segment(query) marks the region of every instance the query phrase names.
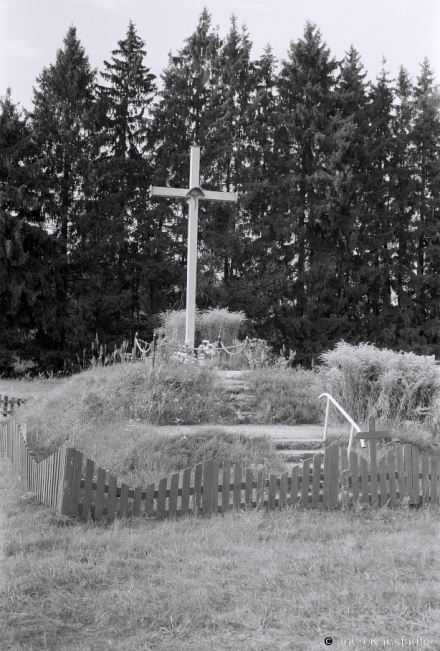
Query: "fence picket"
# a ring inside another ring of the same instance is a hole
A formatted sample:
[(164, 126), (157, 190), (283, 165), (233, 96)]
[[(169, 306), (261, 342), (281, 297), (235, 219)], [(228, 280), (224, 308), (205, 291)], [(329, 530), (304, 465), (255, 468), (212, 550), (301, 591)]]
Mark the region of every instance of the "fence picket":
[(388, 451), (387, 457), (387, 461), (389, 480), (389, 485), (390, 505), (394, 507), (397, 503), (397, 494), (396, 471), (396, 452), (394, 448)]
[(288, 472), (281, 473), (280, 480), (279, 503), (279, 508), (280, 510), (286, 506), (286, 500), (288, 484)]
[(373, 507), (378, 507), (378, 485), (377, 476), (378, 472), (377, 463), (377, 443), (375, 439), (371, 439), (367, 442), (369, 443), (370, 464), (370, 481), (371, 503)]
[(189, 509), (190, 490), (191, 474), (191, 470), (192, 469), (188, 468), (183, 471), (182, 485), (181, 508), (181, 514), (182, 516), (187, 514)]
[(108, 479), (108, 487), (107, 510), (107, 518), (109, 521), (114, 519), (116, 517), (117, 509), (117, 479), (115, 475), (109, 474)]
[(201, 502), (202, 473), (203, 469), (203, 465), (204, 464), (200, 463), (195, 466), (194, 483), (193, 508), (194, 514), (198, 514), (200, 512)]
[(324, 451), (324, 468), (323, 491), (323, 506), (328, 507), (330, 506), (331, 492), (331, 474), (332, 452), (331, 447), (327, 446)]
[(93, 488), (94, 466), (95, 465), (93, 461), (87, 458), (86, 461), (86, 466), (85, 477), (84, 490), (83, 505), (82, 516), (86, 518), (90, 516), (91, 511), (92, 497)]
[(216, 514), (218, 511), (218, 505), (219, 483), (219, 460), (212, 460), (212, 474), (211, 497), (211, 511)]
[(301, 495), (300, 502), (302, 507), (308, 507), (308, 497), (310, 476), (310, 465), (311, 459), (305, 459), (302, 465), (302, 476)]
[(427, 452), (423, 450), (422, 455), (422, 504), (428, 504), (429, 502), (429, 456)]
[(247, 468), (245, 472), (245, 503), (246, 507), (252, 508), (253, 482), (254, 477), (253, 476), (253, 471)]
[(405, 492), (405, 496), (409, 496), (411, 503), (412, 495), (412, 465), (411, 448), (411, 444), (404, 444), (403, 448), (404, 456), (404, 470)]
[(353, 495), (353, 503), (356, 504), (359, 500), (360, 493), (359, 490), (359, 478), (358, 457), (357, 453), (351, 449), (350, 453), (349, 464), (349, 477), (351, 474), (351, 491)]
[(435, 505), (439, 504), (438, 476), (439, 466), (439, 456), (430, 456), (430, 493), (431, 503)]
[[(52, 479), (51, 502), (52, 509), (56, 509), (57, 505), (58, 480), (59, 476), (60, 451), (59, 448), (54, 455), (54, 459), (52, 475)], [(27, 469), (26, 471), (26, 477), (27, 475)], [(27, 468), (27, 462), (26, 465)]]
[(233, 500), (233, 508), (241, 508), (241, 468), (240, 464), (235, 464), (234, 471), (234, 477)]
[(378, 465), (379, 467), (379, 473), (380, 477), (379, 481), (380, 499), (380, 506), (383, 507), (387, 504), (388, 500), (387, 479), (387, 456), (385, 455), (381, 457)]
[(291, 505), (296, 505), (298, 500), (299, 477), (299, 473), (300, 469), (298, 464), (292, 467), (291, 477), (291, 481), (290, 502)]
[(223, 467), (222, 495), (222, 513), (225, 513), (229, 509), (230, 493), (230, 463), (226, 462)]
[(82, 471), (83, 455), (81, 451), (75, 450), (74, 463), (74, 468), (72, 480), (71, 502), (69, 515), (73, 516), (77, 516), (80, 496), (80, 488), (82, 475)]
[(269, 509), (273, 509), (275, 508), (277, 477), (274, 473), (270, 473), (269, 478), (269, 482), (268, 503), (268, 507)]
[[(67, 516), (70, 512), (70, 506), (72, 486), (72, 481), (74, 468), (75, 450), (74, 448), (65, 448), (65, 456), (63, 468), (63, 479), (61, 489), (61, 513)], [(36, 477), (36, 491), (39, 500), (40, 498), (40, 479), (39, 481), (40, 464), (37, 464), (36, 469), (37, 476)]]
[(312, 492), (312, 505), (315, 506), (319, 505), (320, 484), (321, 464), (322, 454), (319, 452), (313, 456), (313, 469)]
[(345, 448), (341, 448), (341, 501), (344, 508), (348, 505), (348, 476), (349, 472), (348, 459), (348, 449), (344, 447)]
[[(134, 517), (140, 517), (141, 515), (142, 490), (142, 486), (139, 486), (135, 488), (134, 493), (132, 513), (133, 518)], [(178, 477), (179, 479), (179, 475), (177, 472)]]
[(129, 513), (129, 487), (126, 483), (121, 483), (120, 495), (119, 506), (119, 516), (122, 518), (127, 518)]
[(415, 505), (419, 505), (419, 497), (420, 493), (419, 486), (419, 449), (415, 446), (411, 446), (411, 482), (410, 503)]
[(361, 456), (359, 462), (359, 467), (361, 479), (361, 502), (369, 503), (369, 494), (368, 471), (368, 467), (367, 462), (364, 456)]
[(203, 481), (202, 504), (202, 511), (203, 515), (211, 513), (211, 499), (212, 477), (212, 460), (204, 461), (203, 468)]
[(146, 487), (145, 508), (145, 512), (148, 517), (152, 517), (154, 510), (155, 483), (151, 483)]
[(396, 455), (397, 477), (397, 481), (399, 497), (399, 501), (401, 504), (405, 496), (406, 484), (405, 478), (404, 461), (404, 450), (403, 446), (396, 447)]
[(169, 517), (176, 517), (177, 510), (178, 496), (178, 489), (179, 485), (180, 473), (177, 472), (172, 474), (171, 481), (169, 503)]
[(257, 508), (261, 508), (263, 506), (264, 498), (264, 473), (261, 469), (257, 474), (257, 479), (256, 500), (256, 504)]
[(94, 514), (95, 520), (99, 521), (103, 515), (104, 500), (105, 486), (106, 470), (98, 466), (97, 471), (97, 486), (95, 498), (95, 510)]
[(159, 480), (158, 492), (157, 507), (157, 519), (160, 520), (164, 519), (166, 512), (166, 499), (167, 477)]
[(331, 446), (332, 454), (331, 468), (330, 505), (333, 506), (337, 506), (339, 499), (339, 483), (340, 479), (339, 460), (339, 447), (335, 444)]

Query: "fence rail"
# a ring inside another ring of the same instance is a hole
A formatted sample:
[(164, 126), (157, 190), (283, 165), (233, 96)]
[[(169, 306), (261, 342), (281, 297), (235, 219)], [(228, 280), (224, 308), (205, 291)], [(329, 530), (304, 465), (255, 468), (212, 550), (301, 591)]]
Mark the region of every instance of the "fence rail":
[(271, 474), (266, 478), (263, 472), (244, 469), (238, 464), (220, 464), (218, 459), (211, 459), (144, 487), (130, 488), (125, 482), (119, 485), (116, 477), (74, 448), (63, 447), (39, 463), (35, 462), (23, 436), (23, 427), (12, 420), (0, 427), (0, 453), (8, 457), (17, 473), (42, 503), (65, 515), (112, 519), (116, 517), (153, 517), (159, 519), (194, 514), (223, 513), (232, 508), (258, 508), (281, 509), (288, 506), (337, 508), (342, 505), (369, 504), (374, 507), (401, 504), (405, 501), (412, 505), (439, 504), (439, 458), (409, 444), (378, 450), (383, 453), (377, 463), (376, 440), (369, 440), (370, 458), (352, 450), (348, 456), (347, 448), (332, 445), (279, 476)]

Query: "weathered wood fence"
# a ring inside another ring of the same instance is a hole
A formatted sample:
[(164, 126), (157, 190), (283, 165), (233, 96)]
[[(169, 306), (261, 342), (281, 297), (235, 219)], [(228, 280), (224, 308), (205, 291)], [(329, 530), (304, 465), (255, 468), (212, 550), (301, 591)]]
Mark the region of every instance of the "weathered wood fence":
[[(29, 490), (35, 492), (41, 502), (64, 515), (112, 519), (116, 517), (154, 517), (160, 519), (188, 514), (207, 514), (227, 511), (232, 508), (259, 508), (280, 509), (289, 505), (333, 508), (344, 505), (363, 503), (373, 506), (396, 505), (406, 502), (413, 505), (439, 504), (439, 458), (409, 444), (377, 450), (377, 440), (369, 440), (369, 459), (353, 450), (348, 459), (347, 448), (333, 445), (279, 476), (271, 474), (266, 478), (263, 472), (244, 469), (239, 465), (224, 464), (221, 468), (218, 460), (212, 459), (151, 484), (133, 489), (123, 482), (119, 487), (117, 478), (75, 449), (63, 447), (39, 463), (35, 462), (26, 444), (22, 427), (11, 421), (0, 427), (0, 452), (10, 459), (17, 473), (27, 484)], [(377, 463), (377, 452), (382, 455)]]

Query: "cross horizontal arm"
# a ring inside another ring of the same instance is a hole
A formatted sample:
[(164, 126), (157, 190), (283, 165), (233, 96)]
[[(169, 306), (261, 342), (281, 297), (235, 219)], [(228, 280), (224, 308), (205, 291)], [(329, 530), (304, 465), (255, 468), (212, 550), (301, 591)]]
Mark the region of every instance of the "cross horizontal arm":
[(174, 198), (179, 198), (188, 199), (188, 195), (189, 189), (175, 189), (171, 188), (154, 186), (150, 186), (150, 198), (155, 196), (159, 197)]
[(238, 193), (227, 192), (215, 191), (208, 191), (204, 190), (204, 196), (200, 196), (199, 199), (202, 200), (225, 201), (232, 202), (237, 202), (238, 197)]

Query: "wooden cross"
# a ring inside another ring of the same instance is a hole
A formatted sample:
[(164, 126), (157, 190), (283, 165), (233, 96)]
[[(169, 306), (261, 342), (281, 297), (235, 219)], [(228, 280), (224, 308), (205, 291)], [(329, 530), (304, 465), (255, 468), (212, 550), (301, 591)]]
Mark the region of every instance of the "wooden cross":
[(186, 344), (194, 348), (195, 326), (196, 288), (197, 258), (198, 216), (198, 206), (199, 200), (204, 200), (237, 202), (238, 194), (229, 192), (204, 191), (199, 186), (200, 146), (191, 146), (189, 189), (178, 189), (150, 186), (150, 196), (186, 199), (189, 204), (188, 238), (187, 273), (186, 320)]
[(366, 440), (376, 439), (374, 440), (382, 439), (386, 439), (391, 440), (391, 437), (388, 431), (376, 431), (375, 426), (375, 421), (374, 417), (369, 417), (369, 431), (363, 432), (359, 432), (352, 438), (355, 440), (363, 439)]

